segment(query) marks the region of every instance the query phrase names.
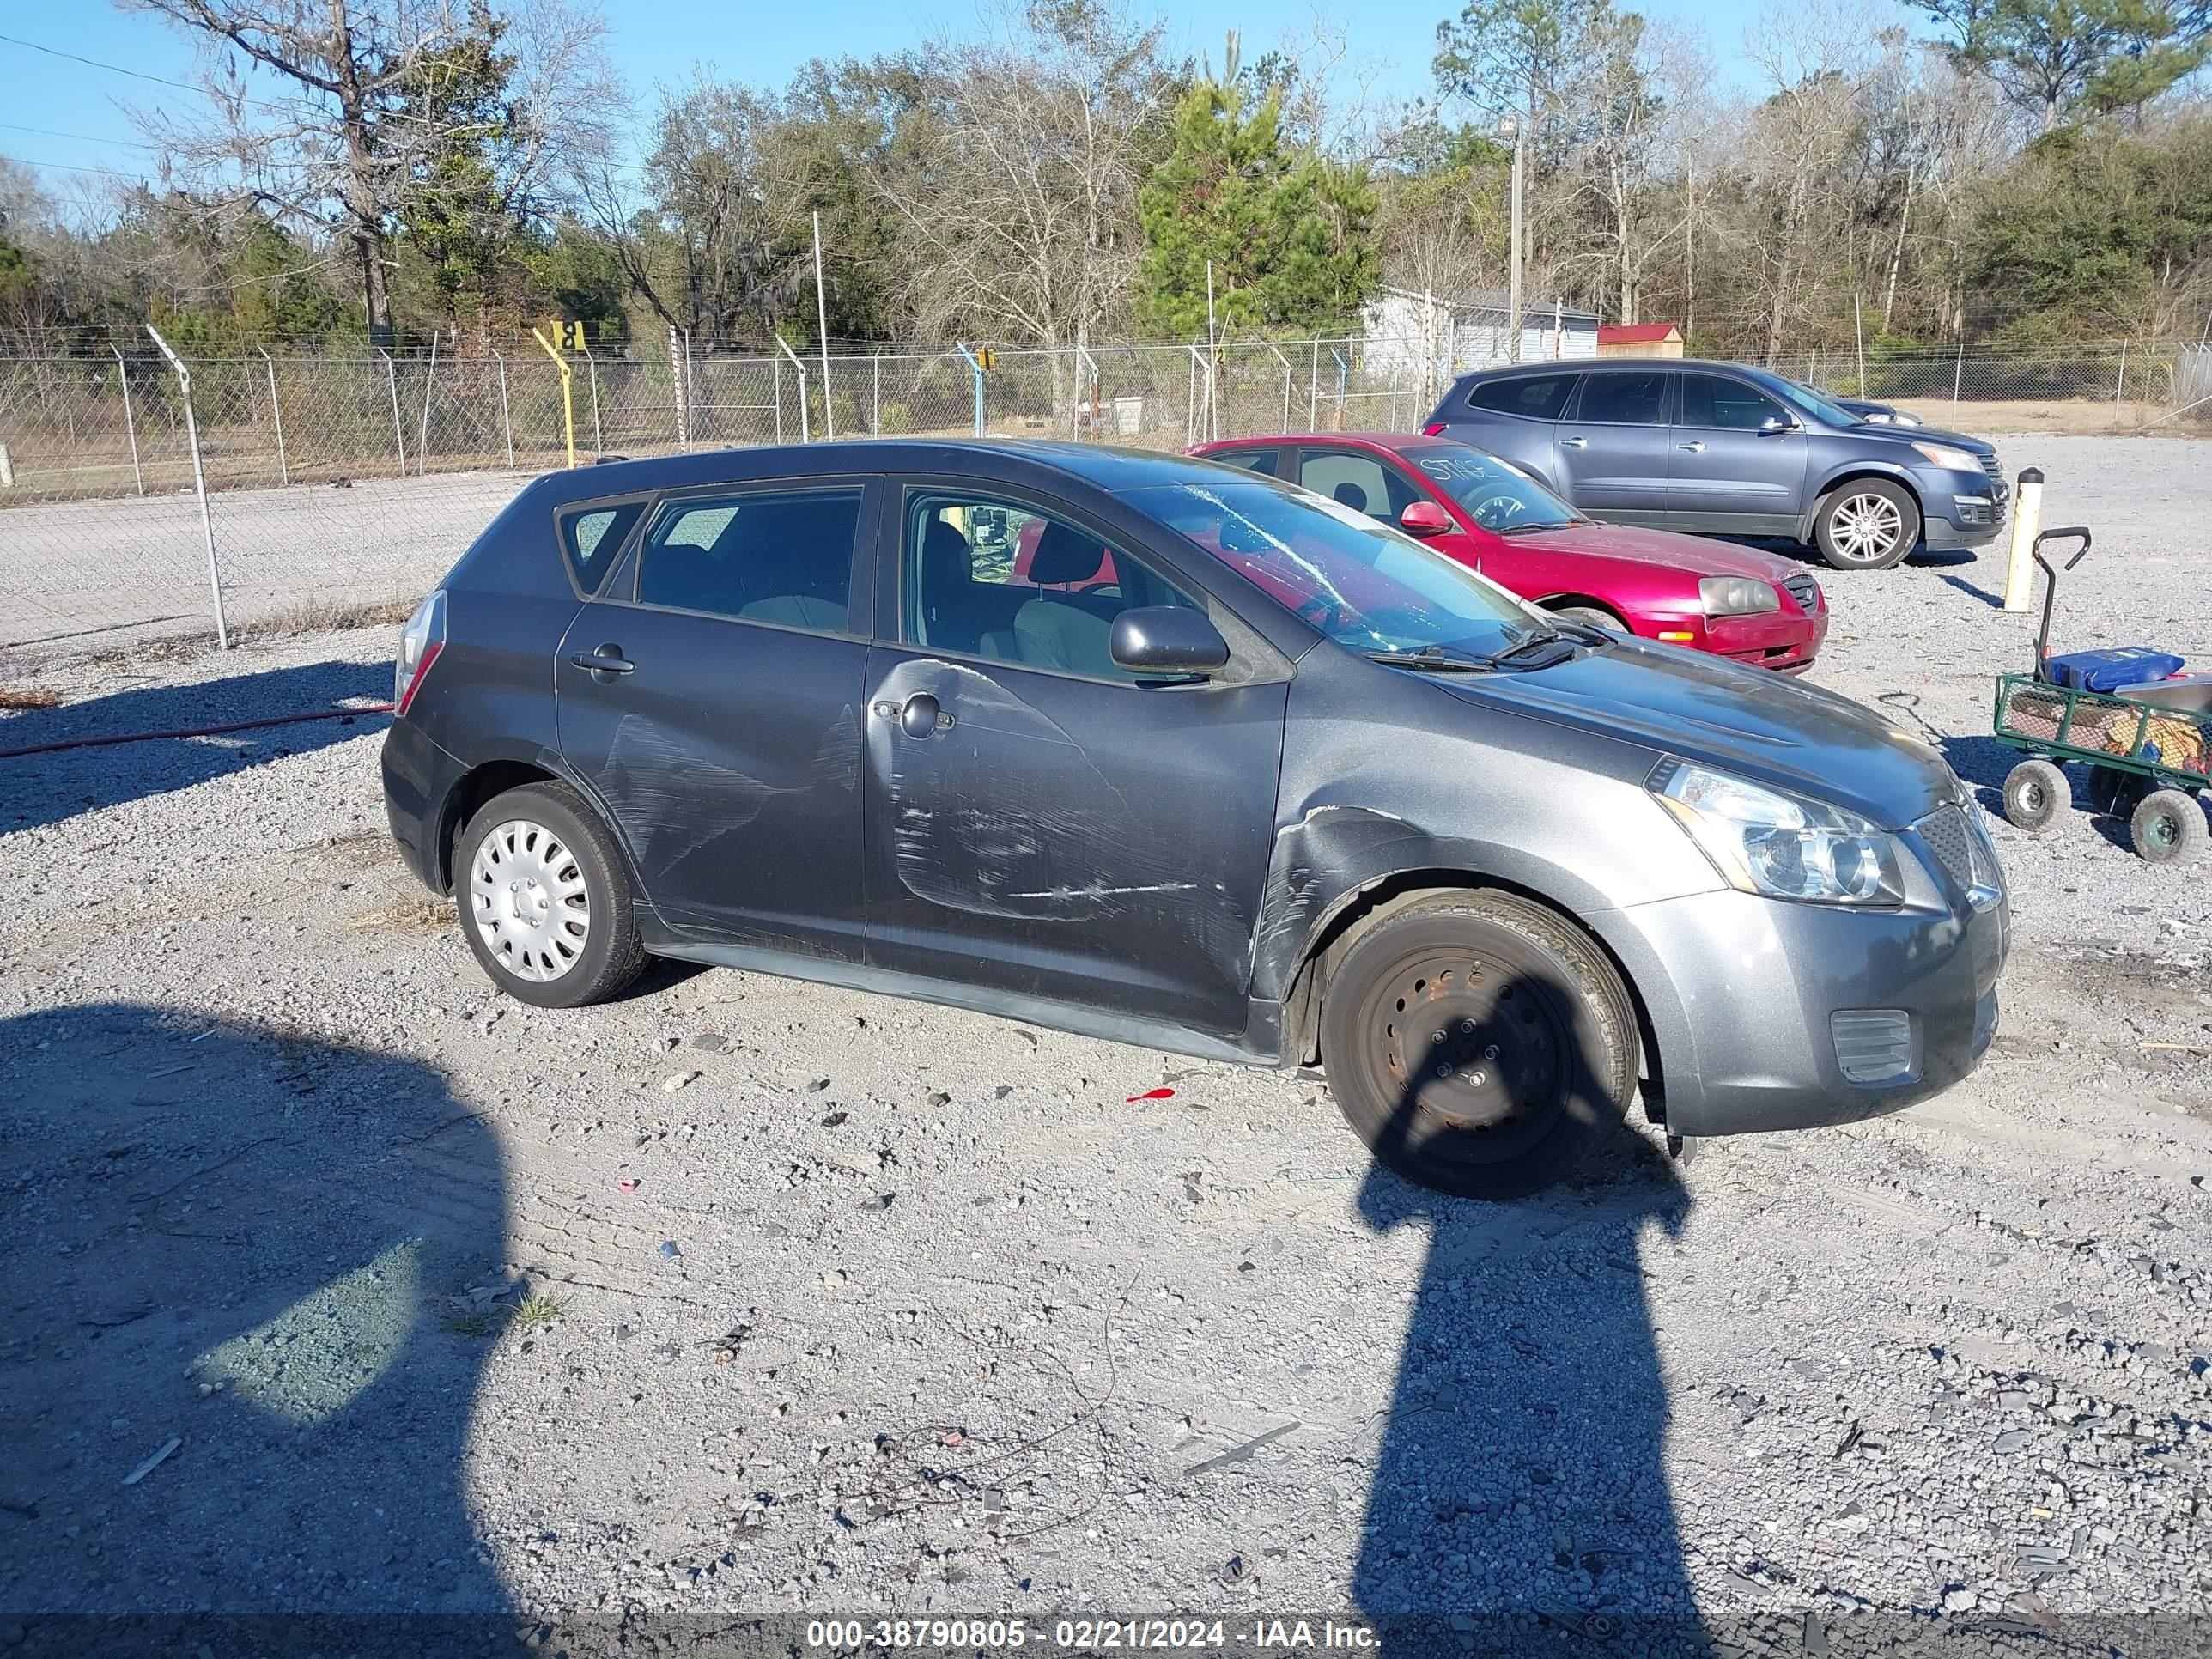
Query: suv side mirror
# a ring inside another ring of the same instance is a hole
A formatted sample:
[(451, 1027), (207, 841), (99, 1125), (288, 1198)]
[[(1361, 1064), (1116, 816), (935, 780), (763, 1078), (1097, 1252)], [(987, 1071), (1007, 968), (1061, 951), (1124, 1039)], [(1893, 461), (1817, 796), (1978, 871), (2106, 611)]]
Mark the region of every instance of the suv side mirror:
[(1113, 660), (1119, 667), (1142, 677), (1170, 677), (1212, 673), (1227, 664), (1231, 654), (1226, 641), (1204, 612), (1188, 606), (1154, 606), (1126, 610), (1115, 617), (1109, 644)]
[(1442, 506), (1429, 501), (1415, 501), (1406, 507), (1400, 517), (1399, 527), (1404, 533), (1416, 538), (1425, 538), (1445, 533), (1454, 527)]
[(1789, 434), (1802, 430), (1800, 423), (1788, 417), (1771, 416), (1763, 422), (1758, 430), (1760, 436), (1774, 436)]

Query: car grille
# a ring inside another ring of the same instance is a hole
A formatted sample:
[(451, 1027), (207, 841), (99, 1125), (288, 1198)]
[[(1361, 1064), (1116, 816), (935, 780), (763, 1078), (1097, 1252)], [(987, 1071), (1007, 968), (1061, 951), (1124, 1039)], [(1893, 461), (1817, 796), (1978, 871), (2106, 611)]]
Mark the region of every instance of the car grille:
[(2009, 496), (2008, 484), (1997, 456), (1993, 452), (1981, 458), (1983, 469), (1991, 480), (1993, 498), (2001, 510)]
[(1809, 574), (1798, 574), (1785, 577), (1780, 584), (1801, 610), (1808, 615), (1814, 614), (1818, 605), (1819, 591), (1815, 580)]
[(1956, 806), (1947, 806), (1918, 821), (1914, 826), (1951, 879), (1961, 890), (1975, 885), (1972, 848), (1964, 814)]

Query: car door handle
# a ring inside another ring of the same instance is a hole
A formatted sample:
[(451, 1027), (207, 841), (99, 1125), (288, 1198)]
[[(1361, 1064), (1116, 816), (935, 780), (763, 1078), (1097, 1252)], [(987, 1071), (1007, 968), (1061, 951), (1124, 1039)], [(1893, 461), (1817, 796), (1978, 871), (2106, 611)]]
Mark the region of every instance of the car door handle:
[(951, 729), (956, 723), (954, 715), (943, 709), (936, 698), (927, 693), (916, 693), (902, 704), (887, 700), (872, 703), (871, 711), (880, 719), (896, 721), (904, 735), (917, 739), (927, 738), (937, 731)]
[(1572, 437), (1562, 441), (1562, 447), (1575, 449), (1587, 448), (1589, 440), (1583, 437)]
[(1708, 446), (1702, 441), (1696, 441), (1678, 445), (1679, 449), (1693, 453), (1704, 453)]
[(572, 653), (569, 661), (598, 675), (623, 675), (634, 672), (635, 665), (623, 657), (618, 645), (603, 644), (593, 652)]

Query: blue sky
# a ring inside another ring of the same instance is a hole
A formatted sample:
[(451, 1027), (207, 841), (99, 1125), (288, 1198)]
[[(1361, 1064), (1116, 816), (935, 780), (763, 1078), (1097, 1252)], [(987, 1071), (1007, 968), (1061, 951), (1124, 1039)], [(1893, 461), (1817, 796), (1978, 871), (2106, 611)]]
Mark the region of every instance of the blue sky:
[[(131, 124), (125, 106), (151, 102), (193, 108), (196, 95), (14, 44), (27, 41), (155, 77), (191, 82), (195, 62), (190, 45), (158, 20), (88, 0), (29, 0), (1, 10), (0, 57), (0, 154), (37, 164), (58, 196), (73, 182), (94, 183), (102, 167), (150, 178), (159, 160)], [(730, 78), (775, 83), (810, 58), (893, 50), (977, 29), (974, 0), (832, 0), (817, 6), (726, 4), (712, 0), (627, 0), (606, 5), (611, 55), (644, 106), (656, 84), (688, 81), (695, 64)], [(1365, 0), (1351, 46), (1372, 66), (1374, 92), (1396, 100), (1425, 92), (1436, 26), (1449, 0)], [(1256, 9), (1219, 0), (1184, 0), (1172, 9), (1171, 40), (1177, 49), (1219, 56), (1225, 31), (1240, 28), (1247, 58), (1267, 50), (1278, 36), (1304, 37), (1315, 14), (1280, 2)], [(1714, 40), (1722, 66), (1759, 0), (1645, 0), (1644, 12), (1698, 23)]]

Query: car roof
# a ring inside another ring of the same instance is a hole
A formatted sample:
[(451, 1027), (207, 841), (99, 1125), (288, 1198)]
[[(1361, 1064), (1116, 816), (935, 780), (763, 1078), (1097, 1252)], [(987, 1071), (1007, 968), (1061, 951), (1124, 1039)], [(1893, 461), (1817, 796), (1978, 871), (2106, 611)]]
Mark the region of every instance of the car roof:
[(1782, 379), (1778, 371), (1737, 361), (1689, 358), (1614, 357), (1551, 359), (1540, 362), (1496, 365), (1468, 372), (1459, 378), (1463, 381), (1564, 372), (1640, 372), (1655, 367), (1668, 369), (1712, 369), (1766, 374)]
[(1391, 449), (1431, 447), (1449, 442), (1465, 447), (1459, 441), (1419, 433), (1374, 432), (1297, 433), (1219, 440), (1196, 447), (1200, 457), (1221, 451), (1291, 445), (1359, 445)]
[(890, 438), (748, 447), (636, 459), (615, 459), (545, 475), (538, 481), (544, 494), (562, 502), (720, 483), (754, 483), (784, 477), (809, 478), (914, 471), (959, 471), (1008, 480), (1037, 468), (1111, 492), (1163, 484), (1219, 481), (1222, 465), (1176, 453), (1064, 441)]

